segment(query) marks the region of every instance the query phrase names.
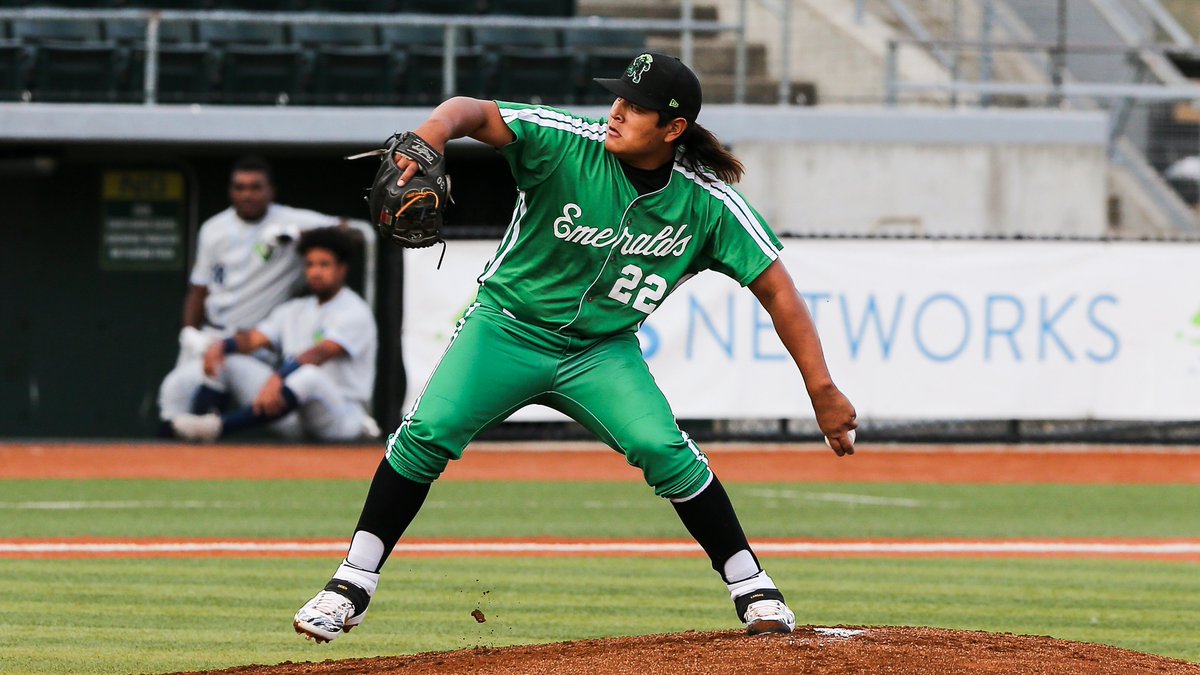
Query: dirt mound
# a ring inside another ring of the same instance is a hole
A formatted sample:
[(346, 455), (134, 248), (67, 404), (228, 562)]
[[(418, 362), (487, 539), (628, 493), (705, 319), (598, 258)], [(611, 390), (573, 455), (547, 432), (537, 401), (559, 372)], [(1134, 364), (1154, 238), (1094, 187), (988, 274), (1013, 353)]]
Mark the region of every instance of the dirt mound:
[(690, 632), (679, 634), (600, 639), (503, 648), (477, 648), (448, 652), (312, 663), (285, 663), (273, 666), (247, 666), (206, 673), (212, 675), (364, 675), (383, 673), (420, 674), (468, 673), (475, 675), (544, 675), (564, 673), (598, 675), (776, 674), (807, 673), (858, 675), (862, 673), (905, 675), (961, 672), (1036, 675), (1127, 675), (1161, 673), (1200, 675), (1200, 665), (1106, 646), (1039, 637), (923, 628), (872, 627), (817, 628), (800, 626), (792, 635), (747, 637), (739, 632)]

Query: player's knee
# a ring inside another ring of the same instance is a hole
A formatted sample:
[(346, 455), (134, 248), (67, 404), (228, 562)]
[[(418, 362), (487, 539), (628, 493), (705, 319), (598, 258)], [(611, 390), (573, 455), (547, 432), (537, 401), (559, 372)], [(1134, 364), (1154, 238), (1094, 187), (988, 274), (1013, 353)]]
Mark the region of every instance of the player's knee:
[(389, 436), (385, 457), (393, 468), (402, 476), (413, 481), (423, 483), (430, 483), (438, 479), (451, 459), (458, 459), (461, 455), (461, 448), (456, 454), (436, 441), (436, 436), (430, 433), (419, 424), (406, 422), (394, 433)]
[(644, 479), (654, 490), (656, 495), (667, 498), (681, 498), (693, 494), (703, 486), (710, 474), (706, 457), (682, 436), (674, 439), (646, 439), (641, 443), (632, 440), (625, 450), (627, 461), (642, 470)]
[(315, 394), (323, 384), (322, 380), (327, 378), (318, 365), (304, 364), (286, 377), (285, 384), (296, 396), (299, 403), (303, 404), (313, 399)]
[(190, 362), (176, 367), (167, 374), (160, 385), (158, 396), (158, 401), (161, 419), (167, 420), (179, 414), (188, 412), (189, 406), (196, 389), (203, 383), (204, 378), (201, 366), (197, 363)]

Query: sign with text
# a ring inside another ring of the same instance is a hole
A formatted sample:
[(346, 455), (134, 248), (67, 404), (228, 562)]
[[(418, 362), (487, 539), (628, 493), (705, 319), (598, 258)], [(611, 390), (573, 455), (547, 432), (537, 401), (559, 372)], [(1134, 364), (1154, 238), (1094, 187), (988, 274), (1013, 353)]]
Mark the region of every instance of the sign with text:
[(139, 170), (135, 171), (105, 171), (102, 176), (102, 220), (100, 250), (100, 269), (126, 271), (183, 269), (185, 256), (184, 247), (184, 178), (180, 172)]
[[(1187, 243), (1097, 242), (786, 240), (782, 256), (811, 312), (834, 380), (866, 418), (923, 419), (1103, 419), (1190, 420), (1200, 411), (1200, 245)], [(812, 414), (801, 375), (774, 330), (772, 320), (751, 292), (716, 272), (705, 272), (681, 285), (644, 323), (639, 334), (645, 357), (679, 418), (803, 418)], [(495, 249), (494, 242), (451, 242), (442, 271), (434, 271), (436, 252), (409, 252), (405, 267), (405, 298), (405, 361), (414, 398), (444, 350), (455, 321), (474, 296), (476, 278)], [(545, 408), (529, 408), (518, 419), (559, 419)]]

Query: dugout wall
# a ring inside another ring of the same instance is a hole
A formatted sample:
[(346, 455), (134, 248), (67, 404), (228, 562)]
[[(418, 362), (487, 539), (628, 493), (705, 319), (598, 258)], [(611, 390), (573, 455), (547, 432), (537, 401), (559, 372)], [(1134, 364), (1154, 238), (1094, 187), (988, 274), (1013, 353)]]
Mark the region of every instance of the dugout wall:
[[(373, 161), (347, 162), (340, 158), (362, 147), (318, 146), (289, 151), (276, 146), (250, 149), (243, 145), (80, 144), (17, 144), (0, 149), (0, 198), (6, 206), (4, 245), (0, 247), (0, 311), (5, 329), (0, 332), (0, 437), (139, 438), (151, 437), (157, 425), (156, 393), (160, 380), (174, 364), (184, 296), (198, 227), (204, 220), (228, 206), (226, 189), (230, 167), (236, 158), (252, 150), (268, 159), (276, 170), (277, 202), (357, 219), (366, 217), (361, 197), (377, 166)], [(397, 425), (405, 381), (400, 356), (402, 256), (396, 247), (380, 247), (376, 285), (381, 347), (375, 401), (375, 415), (384, 428)], [(506, 222), (514, 187), (502, 160), (467, 148), (455, 165), (457, 206), (450, 215), (459, 229), (476, 234), (485, 224)], [(352, 269), (352, 285), (363, 291), (361, 255)]]

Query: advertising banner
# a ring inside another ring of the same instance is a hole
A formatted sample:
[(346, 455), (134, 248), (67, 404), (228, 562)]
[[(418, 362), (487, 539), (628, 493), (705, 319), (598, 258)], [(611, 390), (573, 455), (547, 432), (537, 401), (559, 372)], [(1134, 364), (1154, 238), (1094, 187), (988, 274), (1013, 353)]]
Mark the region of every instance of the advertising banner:
[[(865, 240), (787, 239), (782, 256), (814, 318), (833, 377), (865, 419), (1098, 419), (1193, 420), (1200, 416), (1200, 245), (1180, 242), (1118, 242)], [(683, 283), (645, 322), (638, 334), (649, 366), (679, 418), (806, 418), (812, 414), (801, 375), (775, 333), (771, 319), (749, 290), (711, 270)], [(416, 396), (444, 349), (458, 317), (475, 296), (475, 280), (495, 250), (495, 242), (451, 242), (441, 271), (434, 271), (439, 250), (406, 253), (404, 358), (410, 381), (409, 402)], [(562, 419), (548, 409), (532, 406), (514, 419)]]

